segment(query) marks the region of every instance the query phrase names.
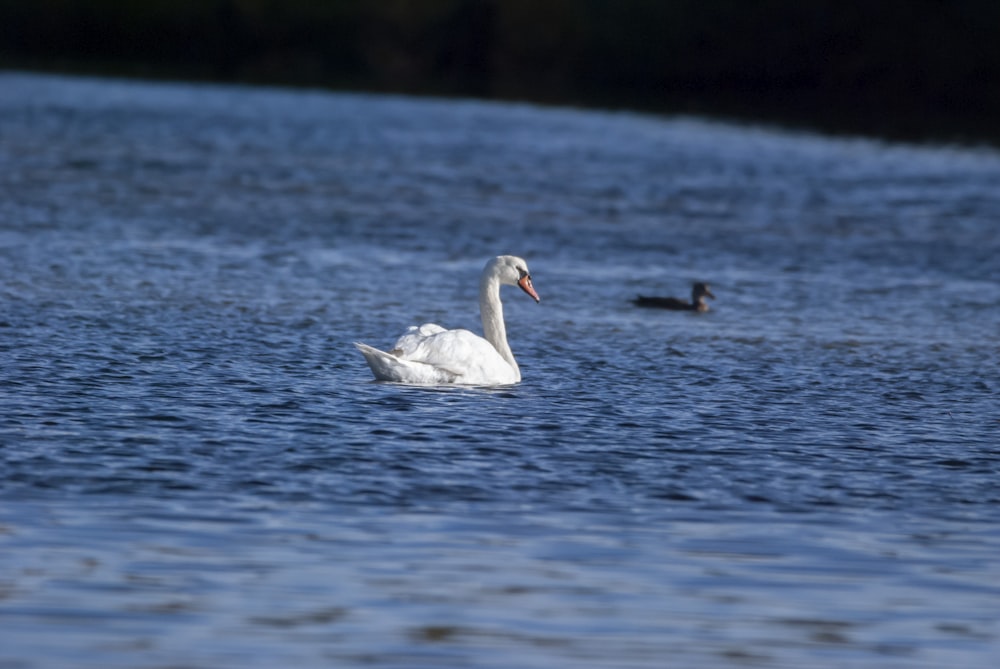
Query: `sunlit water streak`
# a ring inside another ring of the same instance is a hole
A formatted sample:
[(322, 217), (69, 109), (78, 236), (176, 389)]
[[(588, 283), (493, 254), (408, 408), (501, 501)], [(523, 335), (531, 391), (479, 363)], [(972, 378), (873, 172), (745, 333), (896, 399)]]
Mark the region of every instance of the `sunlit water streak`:
[[(992, 667), (1000, 653), (1000, 465), (997, 368), (1000, 361), (1000, 156), (985, 150), (897, 146), (676, 119), (457, 101), (3, 75), (0, 88), (0, 666), (383, 667), (709, 667)], [(543, 302), (504, 292), (510, 339), (525, 378), (519, 386), (495, 389), (420, 389), (374, 383), (352, 340), (386, 347), (407, 325), (427, 321), (479, 330), (475, 282), (485, 259), (500, 252), (527, 257)], [(718, 298), (707, 315), (642, 311), (628, 303), (635, 294), (685, 294), (692, 280), (709, 280)]]

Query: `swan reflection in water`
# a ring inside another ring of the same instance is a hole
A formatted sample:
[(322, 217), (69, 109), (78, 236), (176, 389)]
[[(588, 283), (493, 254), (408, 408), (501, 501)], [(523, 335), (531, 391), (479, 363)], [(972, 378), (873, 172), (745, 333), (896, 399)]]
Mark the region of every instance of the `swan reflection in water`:
[(484, 338), (464, 329), (449, 330), (432, 323), (410, 327), (387, 352), (362, 343), (354, 343), (367, 361), (377, 380), (416, 384), (506, 385), (520, 382), (521, 374), (508, 343), (500, 298), (500, 285), (518, 286), (538, 303), (540, 298), (534, 289), (525, 259), (503, 254), (488, 261), (480, 278), (479, 301)]
[(632, 303), (639, 307), (658, 308), (672, 310), (704, 312), (709, 311), (709, 306), (705, 301), (705, 297), (716, 299), (707, 283), (697, 282), (692, 285), (692, 293), (690, 302), (674, 297), (661, 297), (637, 296)]

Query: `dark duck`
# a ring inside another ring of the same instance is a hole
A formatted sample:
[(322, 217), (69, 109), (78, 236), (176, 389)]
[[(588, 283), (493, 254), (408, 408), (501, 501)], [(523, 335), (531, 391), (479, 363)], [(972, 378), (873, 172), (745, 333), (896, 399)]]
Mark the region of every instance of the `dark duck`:
[(632, 302), (637, 306), (642, 307), (666, 309), (671, 310), (704, 312), (709, 310), (709, 306), (705, 301), (705, 297), (716, 299), (707, 283), (698, 282), (693, 284), (690, 302), (674, 297), (659, 297), (639, 296)]

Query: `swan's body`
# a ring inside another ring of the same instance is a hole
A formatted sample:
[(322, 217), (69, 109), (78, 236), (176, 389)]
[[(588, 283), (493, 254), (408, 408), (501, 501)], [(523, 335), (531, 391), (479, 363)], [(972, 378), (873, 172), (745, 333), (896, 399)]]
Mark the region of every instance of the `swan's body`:
[(480, 278), (479, 299), (484, 338), (464, 329), (447, 330), (432, 323), (411, 327), (396, 342), (391, 351), (385, 352), (362, 343), (355, 344), (364, 356), (377, 380), (416, 384), (503, 385), (521, 381), (520, 371), (508, 344), (499, 293), (501, 285), (517, 285), (538, 302), (539, 298), (533, 287), (525, 260), (514, 256), (498, 256), (487, 263)]
[(705, 301), (705, 297), (716, 299), (707, 283), (693, 283), (691, 303), (675, 297), (656, 297), (638, 296), (633, 302), (636, 306), (677, 310), (704, 312), (709, 310), (709, 306)]

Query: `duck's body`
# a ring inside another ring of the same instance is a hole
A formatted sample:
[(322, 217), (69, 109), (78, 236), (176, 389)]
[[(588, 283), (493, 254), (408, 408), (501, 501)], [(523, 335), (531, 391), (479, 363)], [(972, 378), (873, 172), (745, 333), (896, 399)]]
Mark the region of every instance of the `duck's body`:
[(699, 282), (693, 284), (691, 302), (675, 297), (660, 297), (638, 296), (632, 301), (636, 306), (671, 310), (705, 312), (709, 310), (709, 306), (705, 301), (706, 297), (716, 299), (708, 284)]
[(484, 332), (484, 338), (464, 329), (449, 330), (432, 323), (410, 327), (396, 342), (390, 351), (382, 351), (361, 343), (355, 344), (364, 356), (377, 380), (416, 384), (504, 385), (520, 382), (521, 374), (507, 341), (499, 293), (501, 285), (517, 285), (538, 302), (525, 261), (514, 256), (498, 256), (487, 263), (480, 280), (480, 308)]

